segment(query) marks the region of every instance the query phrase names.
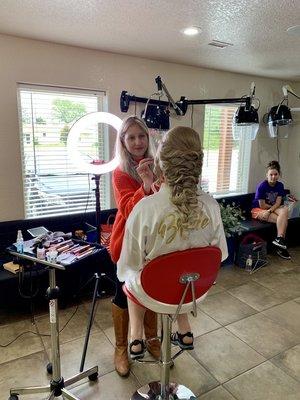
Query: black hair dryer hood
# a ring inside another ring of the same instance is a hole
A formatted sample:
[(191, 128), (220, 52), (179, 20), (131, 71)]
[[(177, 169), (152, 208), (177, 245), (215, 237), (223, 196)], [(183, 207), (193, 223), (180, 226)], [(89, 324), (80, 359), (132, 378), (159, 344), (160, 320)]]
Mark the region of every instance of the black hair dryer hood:
[(166, 106), (156, 105), (148, 105), (146, 109), (146, 115), (144, 111), (142, 113), (142, 117), (146, 124), (148, 128), (152, 129), (167, 130), (168, 130), (170, 125), (169, 120), (169, 111), (164, 107)]
[(277, 106), (279, 105), (272, 107), (269, 113), (268, 118), (268, 123), (270, 124), (282, 126), (283, 125), (288, 125), (292, 123), (292, 118), (291, 111), (289, 107), (285, 105), (283, 105)]

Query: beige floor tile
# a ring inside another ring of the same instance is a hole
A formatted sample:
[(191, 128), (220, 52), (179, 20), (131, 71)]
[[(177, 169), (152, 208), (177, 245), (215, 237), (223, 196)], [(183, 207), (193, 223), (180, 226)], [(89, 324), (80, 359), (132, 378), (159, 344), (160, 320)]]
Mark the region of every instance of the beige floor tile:
[(250, 281), (250, 275), (243, 270), (237, 267), (233, 266), (225, 266), (220, 269), (217, 279), (217, 284), (219, 284), (226, 289), (244, 284)]
[(218, 281), (218, 280), (217, 278), (216, 284), (212, 286), (209, 290), (207, 294), (207, 296), (211, 296), (214, 295), (218, 293), (224, 292), (226, 289), (225, 287), (221, 285)]
[[(44, 349), (40, 337), (34, 334), (30, 333), (26, 333), (20, 337), (7, 347), (1, 348), (0, 353), (0, 364), (17, 358), (26, 356), (32, 353), (36, 353)], [(0, 341), (1, 345), (7, 344), (17, 337), (21, 333), (30, 331), (31, 332), (36, 332), (35, 326), (31, 322), (28, 318), (27, 320), (19, 321), (8, 325), (4, 325), (0, 327)]]
[(287, 373), (296, 379), (300, 381), (300, 344), (288, 350), (287, 350), (273, 358), (271, 361), (282, 369)]
[[(98, 324), (100, 328), (104, 330), (111, 327), (113, 324), (111, 306), (111, 298), (107, 298), (105, 299), (97, 300), (94, 321)], [(84, 305), (89, 313), (90, 311), (90, 303), (88, 303)]]
[[(67, 342), (71, 340), (85, 336), (87, 328), (88, 322), (88, 313), (86, 309), (83, 305), (80, 305), (76, 313), (72, 316), (76, 309), (76, 307), (71, 307), (67, 309), (63, 310), (59, 310), (58, 314), (59, 322), (60, 337), (59, 339), (61, 344)], [(46, 334), (50, 334), (50, 329), (49, 316), (45, 316), (36, 318), (36, 323), (40, 333)], [(44, 336), (42, 338), (46, 348), (50, 348), (50, 337)], [(92, 325), (91, 333), (100, 332), (100, 329), (95, 321)], [(70, 319), (69, 323), (62, 329), (69, 319)]]
[(296, 301), (294, 302), (300, 303), (300, 297), (293, 300)]
[(139, 386), (139, 385), (136, 379), (132, 374), (127, 378), (120, 378), (116, 372), (112, 372), (100, 377), (97, 382), (86, 382), (71, 389), (73, 394), (74, 394), (80, 398), (80, 400), (124, 400), (129, 399)]
[(218, 387), (207, 393), (202, 396), (198, 399), (205, 400), (235, 400), (235, 399), (224, 387), (220, 386), (218, 386)]
[(290, 253), (292, 258), (291, 260), (286, 260), (281, 258), (276, 254), (274, 254), (268, 255), (269, 262), (268, 266), (271, 271), (276, 274), (277, 273), (283, 273), (289, 271), (293, 269), (298, 265), (298, 261), (294, 258), (294, 254), (292, 250)]
[(220, 383), (224, 382), (249, 369), (265, 361), (265, 358), (252, 349), (224, 328), (222, 328), (201, 336), (195, 340), (195, 348), (193, 354), (200, 363), (205, 366)]
[[(218, 385), (217, 380), (202, 367), (188, 352), (183, 352), (175, 361), (175, 366), (171, 369), (170, 380), (179, 384), (181, 384), (189, 388), (197, 396), (210, 390)], [(160, 367), (157, 365), (142, 364), (138, 363), (133, 363), (131, 368), (133, 373), (138, 380), (141, 386), (153, 381), (156, 381), (160, 379)]]
[[(98, 332), (91, 335), (89, 340), (85, 362), (85, 369), (98, 365), (99, 375), (106, 374), (114, 370), (113, 356), (114, 352), (114, 348), (102, 332)], [(78, 373), (80, 366), (84, 342), (84, 338), (80, 338), (60, 345), (62, 371), (64, 375), (68, 377)]]
[[(217, 329), (221, 327), (221, 325), (202, 311), (198, 309), (197, 312), (197, 316), (195, 319), (193, 316), (189, 316), (189, 319), (194, 337), (196, 337), (213, 330)], [(175, 322), (174, 326), (175, 325), (173, 329), (174, 331), (177, 329), (177, 325)]]
[(241, 301), (247, 304), (256, 310), (261, 311), (269, 308), (273, 306), (281, 303), (285, 301), (285, 298), (281, 297), (280, 294), (273, 291), (255, 282), (248, 282), (250, 283), (233, 288), (229, 289), (228, 292), (235, 297)]
[(282, 327), (262, 314), (257, 314), (236, 322), (225, 327), (251, 347), (264, 356), (264, 357), (269, 358), (291, 347), (300, 342), (299, 336)]
[(290, 301), (283, 304), (274, 307), (270, 309), (262, 312), (263, 314), (270, 318), (283, 327), (293, 332), (298, 335), (300, 335), (300, 304), (294, 301)]
[(203, 302), (199, 303), (199, 308), (211, 317), (221, 324), (225, 325), (258, 312), (233, 296), (226, 292), (223, 292), (206, 298)]
[[(10, 388), (48, 385), (49, 381), (49, 378), (46, 372), (46, 367), (47, 361), (44, 352), (38, 352), (22, 358), (0, 365), (0, 400), (7, 400), (9, 396), (9, 392)], [(47, 396), (36, 393), (35, 395), (26, 395), (26, 400), (40, 400)]]
[(292, 400), (299, 400), (300, 387), (300, 383), (295, 380), (280, 369), (275, 366), (270, 362), (266, 362), (226, 383), (224, 387), (230, 391), (237, 400), (281, 400), (285, 399)]
[(291, 273), (280, 273), (262, 277), (254, 276), (252, 279), (261, 285), (278, 293), (282, 296), (286, 296), (286, 299), (291, 299), (299, 296), (300, 292), (300, 278), (299, 280), (296, 274), (292, 271)]

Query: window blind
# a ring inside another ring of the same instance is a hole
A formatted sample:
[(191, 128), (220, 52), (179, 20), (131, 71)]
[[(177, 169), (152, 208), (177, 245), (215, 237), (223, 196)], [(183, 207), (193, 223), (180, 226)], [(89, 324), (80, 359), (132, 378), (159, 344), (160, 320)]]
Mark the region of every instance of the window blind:
[(205, 105), (204, 135), (203, 142), (204, 152), (204, 156), (201, 187), (205, 190), (216, 196), (223, 196), (225, 195), (247, 193), (248, 187), (248, 180), (250, 160), (251, 140), (245, 136), (238, 141), (233, 141), (232, 130), (232, 122), (237, 106), (227, 105)]
[[(95, 210), (95, 198), (93, 190), (94, 186), (91, 182), (91, 176), (78, 172), (68, 157), (67, 146), (67, 139), (68, 133), (73, 123), (82, 116), (90, 112), (103, 111), (105, 99), (105, 92), (85, 90), (45, 87), (20, 84), (18, 88), (18, 97), (23, 180), (25, 218), (32, 218), (59, 215), (78, 213)], [(101, 159), (107, 161), (108, 155), (108, 145), (106, 127), (100, 124), (94, 124), (80, 134), (79, 147), (82, 154), (89, 160)], [(107, 175), (101, 177), (100, 190), (101, 208), (109, 208), (109, 181)]]

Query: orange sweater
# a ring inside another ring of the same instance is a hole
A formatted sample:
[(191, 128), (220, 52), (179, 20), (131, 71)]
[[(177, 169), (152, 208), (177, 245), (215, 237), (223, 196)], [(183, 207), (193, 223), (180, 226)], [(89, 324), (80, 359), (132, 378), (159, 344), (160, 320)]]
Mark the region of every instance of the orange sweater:
[(118, 209), (113, 227), (110, 243), (110, 252), (112, 260), (115, 264), (117, 262), (120, 256), (122, 245), (126, 221), (135, 204), (146, 195), (143, 190), (143, 186), (128, 174), (122, 171), (121, 171), (119, 167), (114, 170), (112, 178), (112, 182), (116, 204)]

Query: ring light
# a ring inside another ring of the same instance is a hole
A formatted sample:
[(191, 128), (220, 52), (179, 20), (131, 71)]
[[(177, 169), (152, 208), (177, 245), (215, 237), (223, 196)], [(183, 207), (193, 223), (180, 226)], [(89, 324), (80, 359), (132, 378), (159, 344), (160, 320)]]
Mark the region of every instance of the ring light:
[(115, 115), (105, 112), (93, 112), (83, 116), (74, 123), (69, 132), (67, 141), (68, 153), (70, 158), (74, 164), (81, 172), (99, 175), (107, 173), (115, 169), (119, 165), (119, 160), (116, 155), (113, 159), (106, 163), (100, 164), (91, 164), (85, 161), (83, 156), (78, 149), (78, 145), (80, 133), (85, 129), (92, 123), (102, 123), (107, 124), (111, 126), (118, 131), (122, 123), (121, 119)]

